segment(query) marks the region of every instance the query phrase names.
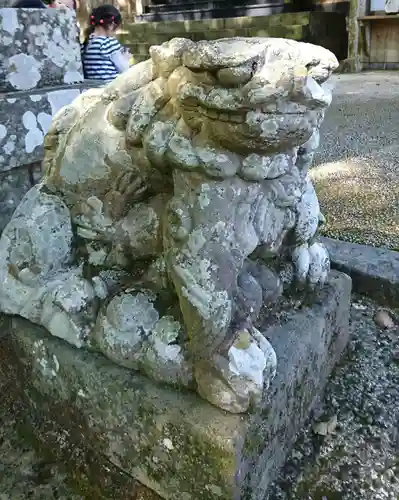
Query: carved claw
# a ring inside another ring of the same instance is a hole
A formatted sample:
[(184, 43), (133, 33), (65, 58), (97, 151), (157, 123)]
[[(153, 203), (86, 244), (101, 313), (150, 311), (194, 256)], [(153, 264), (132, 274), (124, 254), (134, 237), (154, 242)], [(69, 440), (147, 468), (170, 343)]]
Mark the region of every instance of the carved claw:
[(325, 247), (320, 243), (316, 242), (311, 245), (305, 244), (295, 248), (292, 254), (292, 261), (294, 265), (296, 279), (298, 283), (304, 285), (306, 284), (313, 288), (317, 285), (323, 286), (327, 279), (330, 268), (330, 263), (328, 253)]

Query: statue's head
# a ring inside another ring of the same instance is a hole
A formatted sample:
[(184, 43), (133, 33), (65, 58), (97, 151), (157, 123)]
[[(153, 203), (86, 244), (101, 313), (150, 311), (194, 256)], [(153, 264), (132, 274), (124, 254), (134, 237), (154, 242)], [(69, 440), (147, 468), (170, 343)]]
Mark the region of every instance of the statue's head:
[[(197, 43), (176, 39), (162, 46), (152, 48), (152, 58), (160, 76), (168, 77), (168, 90), (186, 124), (219, 144), (224, 148), (241, 154), (282, 152), (294, 146), (299, 146), (308, 140), (323, 110), (331, 103), (331, 93), (325, 83), (338, 64), (334, 55), (328, 50), (311, 45), (283, 39), (263, 38), (231, 38)], [(172, 48), (179, 52), (180, 65), (175, 68), (179, 61), (175, 57), (169, 65)]]
[[(305, 144), (319, 126), (324, 110), (330, 103), (331, 95), (326, 82), (339, 63), (331, 52), (318, 46), (283, 39), (265, 38), (236, 38), (196, 42), (186, 39), (177, 38), (150, 49), (150, 59), (133, 67), (108, 85), (80, 97), (56, 116), (46, 139), (46, 158), (44, 164), (47, 171), (46, 183), (64, 194), (68, 206), (75, 206), (78, 213), (83, 211), (76, 201), (94, 193), (103, 203), (110, 220), (118, 219), (147, 189), (172, 193), (170, 170), (199, 171), (210, 177), (223, 178), (238, 175), (247, 180), (261, 180), (293, 171), (296, 159), (296, 148)], [(287, 167), (280, 160), (277, 174), (270, 161), (279, 152), (286, 156)]]

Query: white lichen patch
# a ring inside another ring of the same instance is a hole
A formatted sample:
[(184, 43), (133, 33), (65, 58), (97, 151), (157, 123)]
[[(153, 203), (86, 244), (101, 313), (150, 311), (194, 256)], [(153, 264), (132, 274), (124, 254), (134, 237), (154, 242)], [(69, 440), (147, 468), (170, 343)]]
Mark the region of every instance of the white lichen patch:
[(97, 250), (91, 245), (87, 245), (88, 255), (88, 257), (89, 263), (95, 266), (99, 266), (103, 265), (106, 259), (108, 254), (104, 248), (101, 248)]
[(52, 358), (53, 360), (55, 372), (58, 372), (59, 370), (60, 365), (59, 364), (58, 360), (55, 354), (53, 354)]
[(243, 349), (235, 347), (234, 344), (229, 350), (229, 368), (231, 372), (240, 377), (250, 380), (260, 387), (263, 387), (263, 373), (266, 366), (266, 359), (264, 354), (255, 342), (252, 341), (247, 347)]
[(32, 153), (37, 147), (42, 145), (44, 137), (43, 131), (39, 129), (36, 116), (34, 115), (32, 111), (26, 111), (23, 116), (22, 119), (23, 124), (27, 132), (25, 136), (25, 149), (27, 153)]
[(45, 135), (49, 129), (51, 125), (52, 121), (52, 116), (47, 113), (41, 112), (39, 112), (37, 116), (37, 121), (40, 126), (43, 133)]
[(1, 10), (0, 18), (1, 24), (1, 29), (11, 35), (12, 39), (14, 39), (19, 27), (17, 12), (16, 10), (11, 8)]
[(202, 184), (201, 189), (201, 191), (198, 197), (198, 201), (201, 209), (203, 209), (209, 205), (210, 204), (210, 200), (209, 196), (210, 186), (207, 184)]
[(9, 58), (7, 69), (8, 74), (7, 78), (10, 84), (17, 90), (28, 90), (36, 87), (41, 78), (41, 63), (29, 54), (16, 54)]
[(15, 148), (16, 147), (15, 142), (10, 139), (4, 145), (2, 149), (3, 149), (3, 151), (6, 155), (10, 155), (14, 152)]
[(70, 104), (80, 95), (80, 91), (77, 89), (62, 89), (64, 90), (53, 91), (48, 93), (47, 99), (51, 107), (51, 112), (53, 116), (62, 108)]
[(181, 347), (175, 343), (177, 341), (181, 328), (181, 324), (172, 318), (174, 317), (164, 316), (155, 324), (150, 341), (152, 349), (157, 359), (165, 362), (169, 361), (180, 364), (184, 361), (181, 350)]
[(29, 97), (32, 102), (38, 102), (42, 99), (42, 95), (40, 94), (30, 94), (30, 96)]
[(211, 485), (206, 485), (206, 489), (212, 494), (217, 497), (222, 497), (223, 495), (223, 491), (221, 487), (215, 484), (209, 484)]
[(133, 360), (137, 352), (141, 350), (143, 341), (151, 334), (159, 318), (159, 315), (153, 304), (155, 297), (150, 293), (138, 292), (140, 293), (125, 293), (112, 299), (107, 308), (105, 314), (100, 317), (99, 326), (97, 334), (98, 342), (102, 345), (107, 353), (114, 358), (119, 357)]
[(33, 355), (39, 369), (44, 376), (52, 377), (56, 377), (59, 370), (59, 363), (57, 358), (54, 354), (51, 358), (49, 356), (43, 340), (38, 340), (33, 343)]
[(1, 124), (0, 125), (0, 140), (4, 139), (7, 135), (7, 129), (5, 125)]
[(174, 450), (174, 446), (172, 442), (169, 438), (165, 438), (164, 440), (163, 438), (163, 445), (166, 449), (170, 451)]

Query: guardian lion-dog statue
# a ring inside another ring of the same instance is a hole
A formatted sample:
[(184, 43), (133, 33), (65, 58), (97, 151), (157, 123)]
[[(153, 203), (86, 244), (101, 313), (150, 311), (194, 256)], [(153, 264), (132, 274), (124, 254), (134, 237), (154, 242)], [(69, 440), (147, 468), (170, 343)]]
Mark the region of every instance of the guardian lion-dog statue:
[(312, 288), (324, 285), (330, 268), (327, 250), (316, 240), (318, 228), (323, 219), (308, 172), (319, 137), (319, 128), (332, 97), (327, 81), (338, 64), (334, 54), (320, 47), (283, 39), (263, 38), (234, 38), (194, 43), (186, 39), (176, 39), (150, 50), (151, 59), (135, 66), (105, 87), (88, 91), (58, 112), (46, 137), (43, 181), (28, 191), (0, 239), (0, 308), (3, 313), (22, 316), (75, 346), (99, 351), (116, 363), (147, 375), (156, 381), (194, 390), (214, 405), (233, 413), (242, 413), (259, 404), (276, 371), (277, 359), (272, 346), (255, 325), (261, 309), (274, 304), (287, 285)]

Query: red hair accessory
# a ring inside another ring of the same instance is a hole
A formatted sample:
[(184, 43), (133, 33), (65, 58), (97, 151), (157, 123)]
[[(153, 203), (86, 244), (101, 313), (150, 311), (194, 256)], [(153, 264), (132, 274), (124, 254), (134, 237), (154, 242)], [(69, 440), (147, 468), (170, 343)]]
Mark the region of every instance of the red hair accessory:
[(101, 18), (99, 21), (100, 24), (103, 24), (104, 22), (103, 18), (102, 20)]

